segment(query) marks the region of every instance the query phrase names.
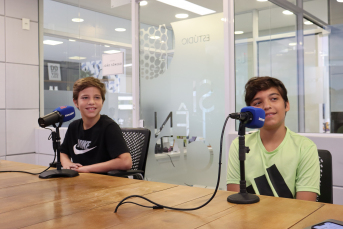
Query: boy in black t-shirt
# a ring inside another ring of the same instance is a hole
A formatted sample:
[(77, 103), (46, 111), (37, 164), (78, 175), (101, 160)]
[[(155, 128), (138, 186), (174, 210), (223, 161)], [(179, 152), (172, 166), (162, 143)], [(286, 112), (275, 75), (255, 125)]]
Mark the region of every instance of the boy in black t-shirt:
[[(104, 84), (94, 77), (86, 77), (76, 81), (73, 87), (73, 101), (75, 105), (80, 111), (82, 119), (73, 121), (69, 126), (63, 143), (60, 148), (61, 154), (61, 162), (64, 169), (71, 169), (80, 172), (94, 172), (101, 173), (113, 170), (129, 170), (132, 166), (132, 159), (122, 134), (120, 127), (112, 119), (105, 115), (99, 115), (105, 100), (106, 89)], [(69, 159), (72, 158), (73, 162)]]

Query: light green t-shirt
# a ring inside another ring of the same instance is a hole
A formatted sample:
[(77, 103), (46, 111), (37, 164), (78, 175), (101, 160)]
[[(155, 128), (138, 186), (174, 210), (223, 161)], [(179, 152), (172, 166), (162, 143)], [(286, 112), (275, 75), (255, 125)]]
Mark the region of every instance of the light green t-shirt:
[[(320, 170), (318, 153), (316, 145), (309, 139), (293, 132), (287, 128), (286, 136), (280, 145), (273, 152), (268, 152), (265, 148), (260, 137), (260, 131), (245, 136), (246, 142), (246, 146), (250, 147), (250, 152), (246, 154), (245, 169), (247, 192), (255, 192), (256, 194), (290, 198), (295, 198), (296, 192), (303, 191), (313, 192), (319, 194)], [(229, 158), (227, 174), (227, 184), (239, 184), (240, 180), (240, 164), (238, 154), (238, 137), (231, 144), (229, 152)]]

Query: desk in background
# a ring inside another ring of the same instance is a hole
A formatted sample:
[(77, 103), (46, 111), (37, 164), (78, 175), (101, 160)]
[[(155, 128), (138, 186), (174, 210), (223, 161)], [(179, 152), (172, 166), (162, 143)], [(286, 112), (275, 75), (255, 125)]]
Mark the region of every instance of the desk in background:
[[(71, 178), (40, 179), (36, 176), (22, 173), (0, 173), (0, 228), (119, 228), (242, 228), (246, 229), (253, 228), (303, 228), (330, 218), (343, 221), (343, 206), (265, 196), (260, 196), (261, 202), (249, 205), (239, 205), (228, 203), (225, 198), (233, 192), (218, 191), (217, 195), (207, 206), (195, 211), (186, 212), (167, 210), (153, 210), (126, 203), (120, 207), (117, 214), (113, 213), (118, 202), (128, 195), (142, 195), (164, 205), (182, 207), (195, 207), (204, 203), (212, 194), (214, 190), (169, 184), (120, 178), (95, 174), (81, 174), (77, 177)], [(45, 167), (7, 161), (0, 161), (0, 170), (23, 170), (33, 172), (41, 172)], [(149, 205), (151, 204), (140, 199), (134, 199), (135, 202)]]

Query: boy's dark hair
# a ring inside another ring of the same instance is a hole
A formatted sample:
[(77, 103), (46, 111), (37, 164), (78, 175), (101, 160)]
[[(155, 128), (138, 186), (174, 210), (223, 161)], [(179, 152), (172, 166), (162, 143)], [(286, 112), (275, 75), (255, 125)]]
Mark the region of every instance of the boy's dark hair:
[(89, 87), (95, 87), (99, 89), (100, 91), (103, 102), (105, 101), (105, 97), (106, 89), (105, 84), (100, 81), (100, 80), (93, 77), (84, 77), (86, 78), (82, 78), (76, 81), (73, 86), (73, 99), (76, 100), (77, 100), (80, 92), (85, 89)]
[(259, 91), (262, 91), (267, 90), (273, 87), (275, 87), (279, 92), (285, 103), (285, 107), (288, 101), (287, 92), (287, 90), (284, 85), (281, 81), (275, 78), (267, 76), (263, 76), (265, 77), (254, 77), (248, 80), (248, 81), (245, 86), (245, 101), (247, 106), (250, 106), (251, 102), (255, 96)]

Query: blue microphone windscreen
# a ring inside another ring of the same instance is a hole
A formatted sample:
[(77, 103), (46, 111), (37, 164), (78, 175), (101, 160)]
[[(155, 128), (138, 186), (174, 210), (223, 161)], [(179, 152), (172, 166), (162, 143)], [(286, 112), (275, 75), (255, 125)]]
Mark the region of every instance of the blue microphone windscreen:
[(64, 115), (63, 122), (65, 122), (69, 121), (75, 117), (75, 110), (73, 106), (63, 106), (59, 107), (52, 111), (56, 111), (58, 112), (62, 115)]
[(263, 127), (265, 120), (265, 112), (263, 109), (250, 106), (249, 106), (241, 109), (241, 113), (245, 112), (249, 112), (252, 113), (253, 117), (253, 119), (244, 125), (248, 128), (259, 128)]

